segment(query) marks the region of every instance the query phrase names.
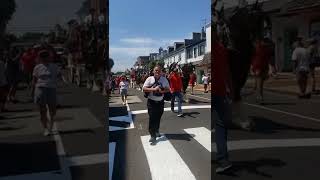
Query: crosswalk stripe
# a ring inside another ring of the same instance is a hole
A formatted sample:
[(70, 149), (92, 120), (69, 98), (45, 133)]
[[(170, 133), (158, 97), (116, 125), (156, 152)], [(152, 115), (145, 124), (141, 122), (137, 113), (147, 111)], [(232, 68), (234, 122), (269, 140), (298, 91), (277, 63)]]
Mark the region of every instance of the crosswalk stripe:
[[(182, 110), (193, 109), (210, 109), (211, 107), (211, 105), (194, 105), (192, 106), (182, 106)], [(134, 115), (141, 114), (145, 114), (149, 111), (145, 110), (138, 110), (130, 112)], [(164, 111), (171, 111), (171, 109), (169, 106), (168, 108), (164, 108)], [(176, 107), (173, 109), (177, 110), (178, 108)]]
[(204, 127), (200, 127), (196, 128), (191, 128), (185, 129), (183, 130), (189, 134), (189, 135), (193, 136), (193, 140), (194, 139), (204, 147), (210, 152), (211, 152), (211, 131)]
[(152, 176), (152, 180), (176, 180), (180, 179), (187, 180), (196, 180), (195, 176), (192, 173), (179, 154), (167, 138), (164, 136), (161, 137), (161, 140), (158, 141), (157, 145), (153, 146), (150, 145), (149, 141), (150, 135), (146, 136), (142, 136), (141, 139), (143, 146), (144, 150), (146, 154), (150, 170)]
[(109, 180), (112, 180), (113, 168), (114, 164), (114, 160), (115, 154), (116, 144), (115, 142), (111, 142), (110, 144), (109, 142)]

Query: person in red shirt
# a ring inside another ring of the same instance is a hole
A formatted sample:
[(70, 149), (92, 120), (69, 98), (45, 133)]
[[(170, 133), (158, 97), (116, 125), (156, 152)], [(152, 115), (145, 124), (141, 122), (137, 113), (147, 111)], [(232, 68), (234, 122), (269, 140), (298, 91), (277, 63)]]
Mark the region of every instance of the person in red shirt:
[(216, 159), (217, 161), (216, 173), (221, 173), (232, 167), (230, 160), (229, 162), (227, 143), (227, 126), (230, 121), (231, 123), (231, 109), (230, 96), (229, 98), (231, 88), (230, 83), (230, 74), (228, 62), (229, 61), (227, 49), (224, 46), (219, 40), (216, 30), (213, 27), (213, 59), (212, 68), (213, 72), (212, 81), (212, 92), (213, 100), (212, 98), (213, 119), (214, 123), (211, 123), (215, 125), (215, 141), (217, 149)]
[(34, 56), (33, 58), (33, 53), (31, 48), (28, 48), (23, 54), (20, 60), (21, 60), (23, 72), (25, 75), (28, 86), (31, 87), (32, 73), (36, 63), (35, 60)]
[(255, 89), (258, 91), (256, 92), (257, 96), (256, 101), (262, 103), (263, 103), (263, 89), (264, 81), (268, 78), (269, 70), (269, 64), (271, 64), (272, 50), (269, 48), (268, 43), (268, 39), (266, 38), (264, 39), (258, 39), (256, 42), (255, 48), (255, 52), (252, 60), (251, 71), (253, 74), (255, 78)]
[(197, 77), (195, 73), (193, 71), (190, 75), (189, 84), (190, 87), (191, 85), (191, 95), (195, 94), (194, 93), (194, 89), (193, 91)]
[(182, 93), (181, 94), (183, 88), (182, 83), (181, 77), (178, 72), (178, 70), (179, 69), (175, 68), (172, 73), (171, 73), (169, 77), (170, 87), (170, 92), (172, 93), (171, 106), (171, 111), (174, 112), (174, 104), (176, 96), (178, 99), (178, 117), (182, 117), (183, 115), (181, 105), (182, 107), (182, 102), (183, 98)]

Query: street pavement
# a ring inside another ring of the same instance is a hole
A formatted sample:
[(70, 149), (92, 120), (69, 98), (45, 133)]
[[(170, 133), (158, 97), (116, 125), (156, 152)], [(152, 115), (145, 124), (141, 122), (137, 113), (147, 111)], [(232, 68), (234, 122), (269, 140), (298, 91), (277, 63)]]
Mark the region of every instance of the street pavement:
[(40, 116), (37, 106), (32, 103), (29, 91), (24, 87), (20, 87), (17, 93), (17, 99), (20, 101), (16, 104), (9, 103), (7, 107), (8, 111), (0, 114), (0, 139), (1, 151), (0, 180), (45, 180), (100, 180), (105, 180), (108, 175), (107, 165), (108, 161), (107, 135), (105, 125), (105, 110), (107, 99), (98, 93), (93, 93), (85, 88), (80, 88), (68, 83), (60, 83), (58, 90), (58, 101), (61, 106), (57, 111), (56, 122), (54, 126), (55, 134), (50, 136), (43, 136), (43, 130), (40, 121)]
[[(212, 179), (219, 180), (231, 180), (229, 179), (248, 180), (264, 179), (281, 180), (286, 179), (295, 180), (299, 180), (303, 179), (314, 180), (318, 179), (318, 171), (319, 169), (317, 165), (320, 160), (318, 153), (320, 149), (320, 114), (317, 107), (320, 103), (318, 95), (313, 95), (312, 99), (299, 99), (294, 95), (287, 95), (282, 92), (278, 92), (265, 91), (265, 103), (261, 105), (255, 102), (255, 96), (251, 88), (244, 89), (244, 104), (249, 118), (255, 122), (256, 126), (256, 131), (249, 132), (232, 127), (229, 130), (228, 144), (230, 152), (230, 159), (234, 165), (232, 169), (226, 173), (221, 175), (214, 174)], [(215, 167), (215, 153), (212, 153), (213, 165), (213, 170)], [(213, 152), (217, 151), (213, 140), (212, 144)]]
[(177, 113), (170, 112), (170, 102), (165, 102), (165, 111), (161, 119), (160, 132), (164, 135), (158, 139), (158, 143), (152, 147), (149, 142), (147, 104), (147, 99), (143, 97), (143, 93), (135, 89), (129, 89), (128, 105), (122, 106), (121, 98), (117, 92), (111, 96), (109, 107), (109, 175), (109, 180), (163, 180), (178, 179), (191, 180), (196, 179), (202, 180), (211, 179), (211, 147), (210, 143), (211, 135), (211, 105), (210, 94), (196, 91), (195, 95), (189, 96), (189, 103), (183, 103), (183, 117), (177, 117)]

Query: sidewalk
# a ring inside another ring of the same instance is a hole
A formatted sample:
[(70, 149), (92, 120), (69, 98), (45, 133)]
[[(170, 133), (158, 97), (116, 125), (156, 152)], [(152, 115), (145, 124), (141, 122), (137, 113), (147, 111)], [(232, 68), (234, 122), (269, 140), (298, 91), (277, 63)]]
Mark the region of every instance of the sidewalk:
[[(270, 91), (281, 93), (289, 94), (293, 95), (297, 95), (299, 92), (298, 86), (297, 84), (296, 75), (292, 73), (278, 73), (276, 77), (271, 77), (265, 82), (264, 89)], [(319, 86), (320, 80), (320, 71), (318, 70), (317, 70), (315, 75), (316, 77), (316, 88), (317, 90), (320, 89), (320, 84)], [(253, 77), (250, 77), (247, 82), (246, 85), (246, 87), (253, 88), (254, 86), (254, 81)], [(307, 92), (310, 92), (311, 90), (311, 79), (309, 76), (308, 81), (308, 87)]]
[(85, 88), (79, 88), (71, 84), (60, 84), (58, 90), (58, 103), (62, 106), (57, 110), (56, 123), (56, 134), (49, 136), (44, 136), (42, 127), (40, 121), (40, 114), (37, 107), (31, 100), (29, 91), (23, 87), (18, 90), (16, 98), (20, 101), (16, 104), (9, 103), (6, 108), (9, 111), (0, 114), (0, 144), (2, 148), (0, 158), (2, 164), (0, 174), (0, 179), (4, 177), (11, 179), (61, 179), (66, 180), (105, 179), (107, 176), (107, 159), (108, 155), (107, 140), (108, 139), (105, 127), (105, 118), (106, 98), (104, 98), (98, 93), (93, 93)]

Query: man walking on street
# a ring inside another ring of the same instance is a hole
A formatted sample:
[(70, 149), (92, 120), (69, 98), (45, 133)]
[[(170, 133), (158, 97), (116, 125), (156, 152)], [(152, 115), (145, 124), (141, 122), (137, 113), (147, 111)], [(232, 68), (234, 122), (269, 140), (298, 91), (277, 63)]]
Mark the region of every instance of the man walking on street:
[(170, 92), (172, 93), (171, 104), (171, 111), (174, 112), (174, 105), (176, 97), (178, 98), (178, 115), (176, 116), (180, 117), (183, 116), (182, 110), (181, 105), (182, 107), (182, 102), (183, 98), (181, 93), (183, 88), (182, 85), (182, 81), (180, 75), (178, 74), (178, 70), (179, 69), (175, 68), (172, 73), (171, 73), (169, 78), (170, 84)]
[(161, 117), (164, 111), (164, 93), (169, 92), (169, 84), (168, 80), (164, 77), (162, 75), (160, 66), (156, 65), (153, 71), (154, 75), (147, 78), (143, 86), (143, 92), (145, 92), (148, 99), (147, 103), (149, 118), (149, 132), (151, 136), (149, 142), (151, 142), (151, 145), (156, 145), (157, 141), (156, 142), (156, 137), (160, 137), (161, 136), (159, 132), (160, 123)]
[(230, 101), (228, 95), (231, 89), (230, 73), (228, 67), (229, 67), (228, 62), (228, 56), (226, 48), (220, 43), (218, 39), (217, 32), (213, 30), (213, 58), (214, 56), (213, 65), (213, 81), (212, 86), (213, 104), (212, 108), (213, 110), (213, 119), (215, 127), (215, 141), (217, 149), (216, 159), (218, 164), (216, 169), (216, 173), (221, 173), (232, 167), (232, 165), (229, 161), (228, 157), (227, 142), (227, 125), (231, 120)]
[(207, 87), (208, 88), (209, 79), (208, 75), (204, 74), (202, 78), (202, 79), (204, 86), (204, 93), (208, 93)]

